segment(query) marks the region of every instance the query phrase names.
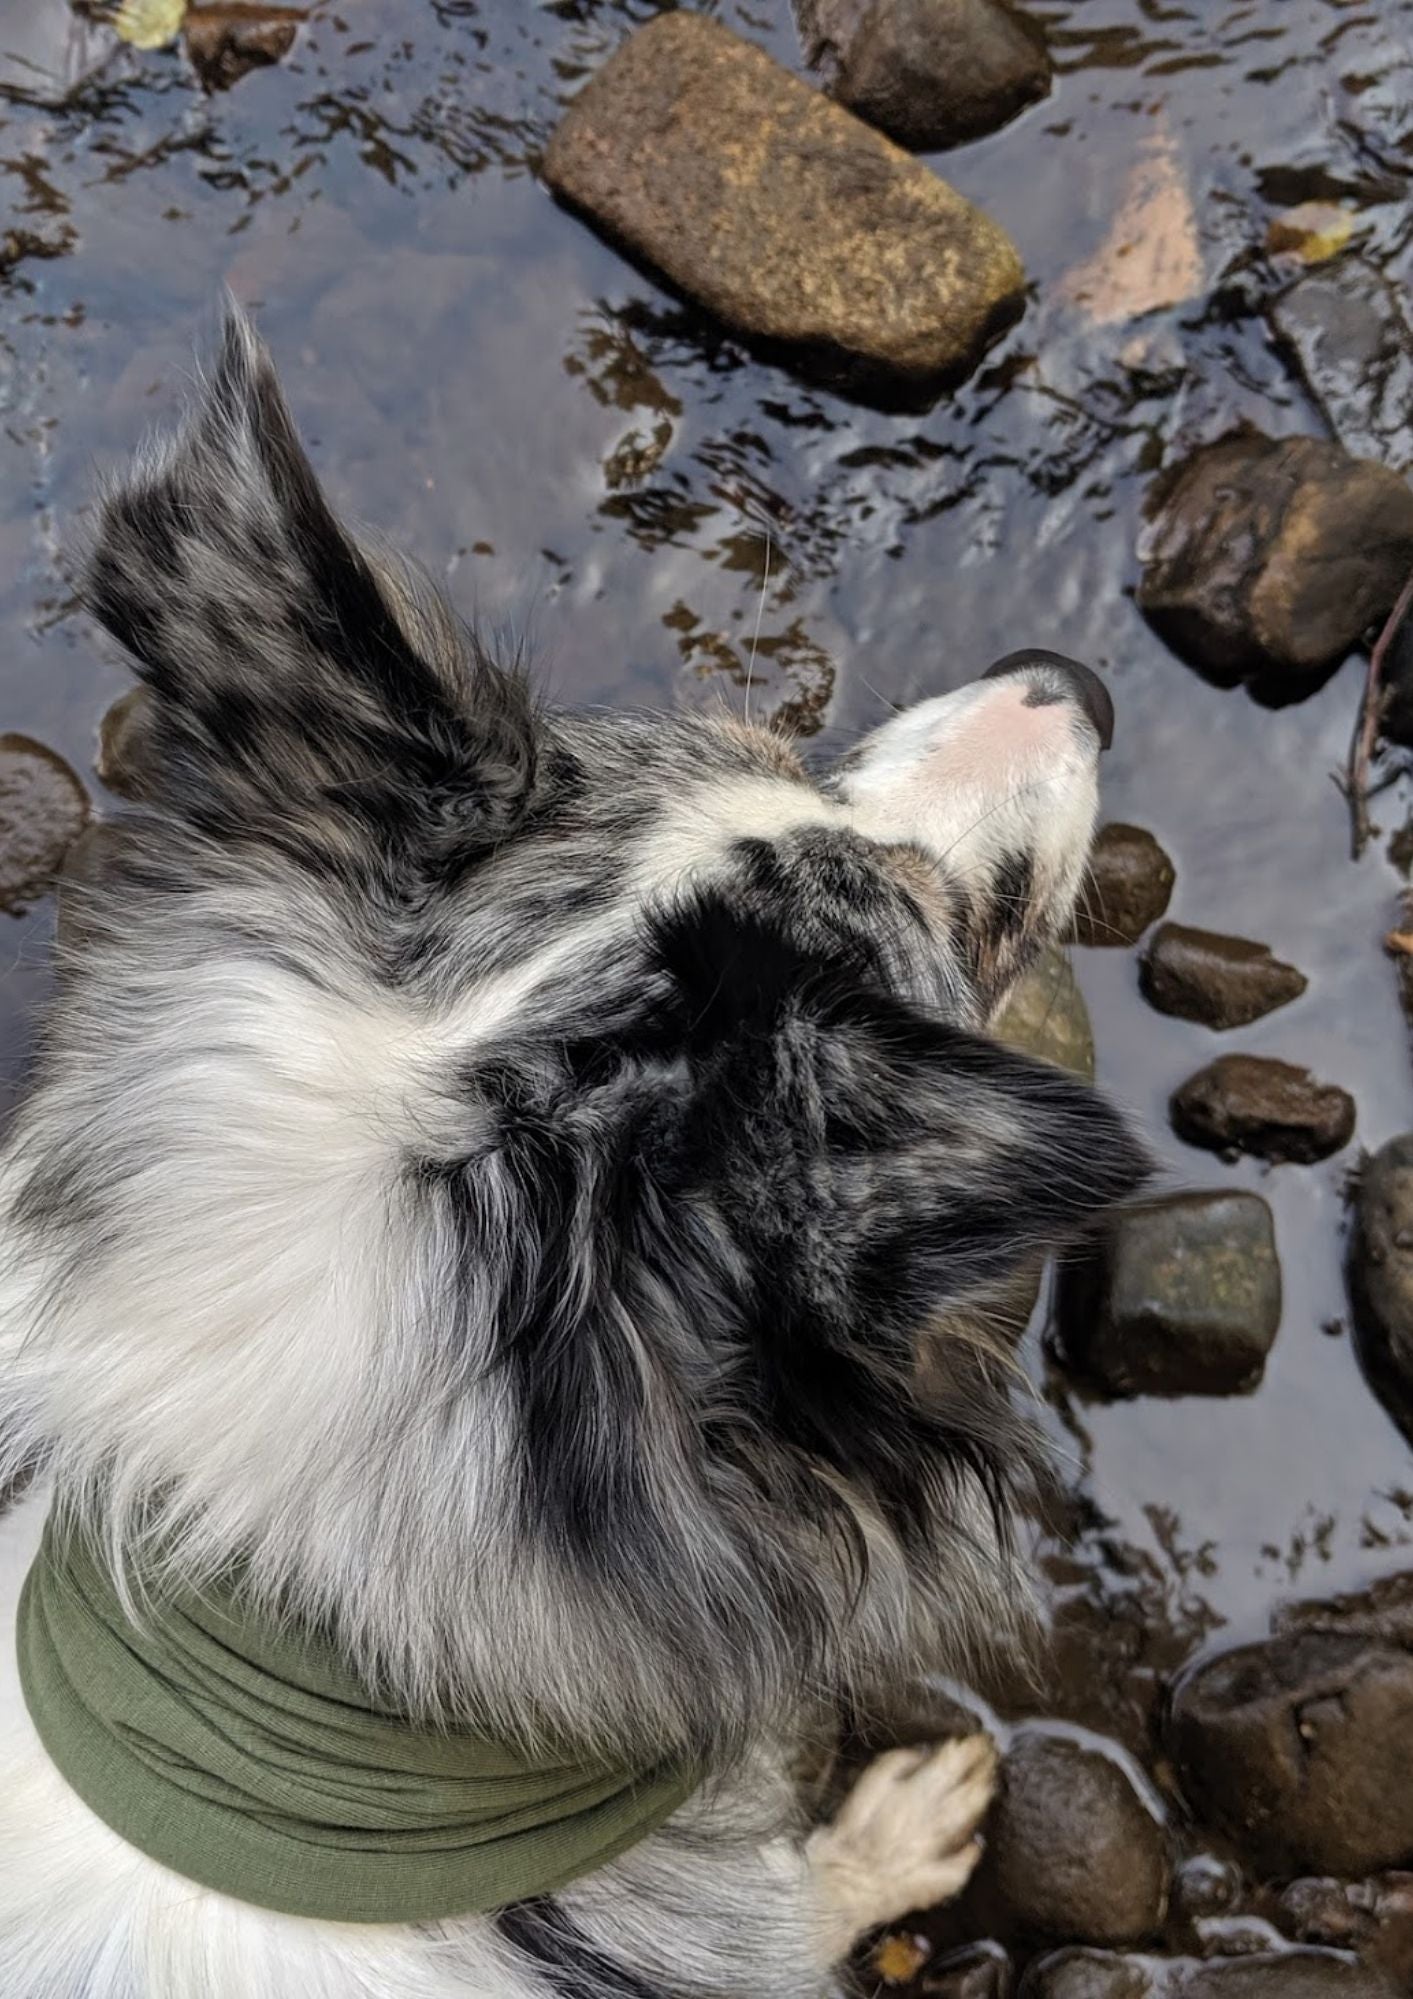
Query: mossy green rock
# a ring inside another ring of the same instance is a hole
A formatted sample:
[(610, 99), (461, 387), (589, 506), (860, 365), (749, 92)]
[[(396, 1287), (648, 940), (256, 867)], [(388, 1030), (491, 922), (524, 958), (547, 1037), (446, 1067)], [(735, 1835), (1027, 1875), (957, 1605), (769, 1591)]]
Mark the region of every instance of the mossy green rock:
[(1241, 1393), (1256, 1386), (1278, 1329), (1283, 1301), (1271, 1210), (1261, 1196), (1243, 1190), (1190, 1193), (1137, 1203), (1117, 1213), (1093, 1255), (1067, 1272), (1061, 1314), (1061, 1344), (1068, 1359), (1113, 1395)]
[(1092, 1082), (1095, 1075), (1095, 1046), (1089, 1012), (1068, 958), (1060, 946), (1048, 946), (1032, 968), (1022, 976), (992, 1026), (996, 1039), (1021, 1051), (1056, 1064)]

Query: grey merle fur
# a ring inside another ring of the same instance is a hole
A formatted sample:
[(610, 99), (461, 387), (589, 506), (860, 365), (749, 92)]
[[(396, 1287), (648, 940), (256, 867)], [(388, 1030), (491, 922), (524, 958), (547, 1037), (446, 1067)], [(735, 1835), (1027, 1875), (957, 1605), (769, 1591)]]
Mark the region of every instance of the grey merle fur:
[[(271, 1389), (269, 1462), (238, 1496), (134, 1408), (99, 1409), (65, 1432), (44, 1351), (19, 1371), (8, 1417), (18, 1455), (40, 1446), (116, 1551), (139, 1535), (194, 1574), (241, 1554), (268, 1601), (331, 1623), (354, 1662), (407, 1708), (612, 1754), (689, 1754), (719, 1773), (820, 1701), (857, 1700), (919, 1662), (945, 1625), (964, 1657), (1015, 1621), (1010, 1525), (1038, 1466), (1005, 1340), (944, 1339), (949, 1319), (982, 1309), (1023, 1261), (1070, 1239), (1143, 1177), (1142, 1148), (1094, 1090), (985, 1038), (989, 1007), (1044, 934), (1028, 854), (1009, 855), (989, 889), (909, 845), (868, 840), (821, 813), (820, 824), (728, 831), (693, 863), (674, 814), (745, 787), (810, 787), (788, 744), (718, 719), (581, 716), (541, 709), (520, 672), (500, 667), (412, 568), (341, 528), (317, 487), (262, 349), (235, 315), (195, 420), (106, 499), (89, 570), (87, 600), (147, 682), (150, 798), (116, 827), (51, 1024), (41, 1083), (14, 1140), (10, 1253), (43, 1255), (47, 1305), (73, 1325), (138, 1244), (155, 1268), (218, 1210), (227, 1165), (202, 1120), (239, 1146), (287, 1067), (305, 1092), (269, 1146), (299, 1149), (300, 1100), (317, 1109), (320, 1133), (376, 1158), (385, 1303), (343, 1431), (285, 1439)], [(508, 1914), (502, 1932), (563, 1993), (642, 1999), (639, 1971), (612, 1969), (552, 1906)], [(367, 1088), (333, 1051), (316, 1075), (287, 1005), (313, 1023), (389, 1019), (407, 1039), (406, 1068), (383, 1078), (374, 1028)], [(242, 1421), (200, 1347), (173, 1378), (217, 1426)], [(153, 1170), (184, 1145), (194, 1163), (190, 1213)], [(940, 1326), (944, 1367), (920, 1387), (918, 1338)], [(325, 1365), (317, 1339), (301, 1333), (300, 1368)]]

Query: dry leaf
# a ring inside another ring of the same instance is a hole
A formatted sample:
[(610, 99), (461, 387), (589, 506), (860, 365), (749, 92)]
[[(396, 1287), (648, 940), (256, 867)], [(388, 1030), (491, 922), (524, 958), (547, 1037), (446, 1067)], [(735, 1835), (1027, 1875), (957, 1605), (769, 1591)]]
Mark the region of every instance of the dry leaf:
[(905, 1984), (915, 1978), (926, 1962), (930, 1953), (924, 1940), (909, 1934), (898, 1932), (885, 1936), (876, 1946), (872, 1956), (872, 1965), (877, 1976), (886, 1984)]
[(123, 0), (113, 18), (113, 27), (120, 38), (140, 50), (157, 50), (168, 46), (175, 41), (182, 27), (187, 11), (187, 0)]
[(1272, 218), (1267, 229), (1267, 248), (1273, 254), (1293, 254), (1306, 264), (1315, 264), (1333, 257), (1348, 244), (1354, 232), (1356, 217), (1354, 211), (1338, 204), (1310, 200)]

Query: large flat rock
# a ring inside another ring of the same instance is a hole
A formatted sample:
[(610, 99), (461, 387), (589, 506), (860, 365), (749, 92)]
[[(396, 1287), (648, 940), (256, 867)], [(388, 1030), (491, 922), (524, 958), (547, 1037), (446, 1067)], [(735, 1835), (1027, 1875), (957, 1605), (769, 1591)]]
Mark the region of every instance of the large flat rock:
[(554, 135), (543, 165), (548, 185), (726, 322), (753, 339), (781, 343), (868, 379), (876, 376), (915, 385), (959, 376), (975, 364), (991, 339), (1020, 310), (1025, 274), (1007, 234), (927, 168), (727, 29), (698, 15), (677, 12), (658, 17), (631, 36), (575, 100)]

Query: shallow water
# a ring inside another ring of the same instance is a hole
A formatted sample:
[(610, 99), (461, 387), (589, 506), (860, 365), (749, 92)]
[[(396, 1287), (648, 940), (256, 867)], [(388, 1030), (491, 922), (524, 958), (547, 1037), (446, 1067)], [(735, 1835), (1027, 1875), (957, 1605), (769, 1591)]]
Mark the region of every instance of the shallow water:
[[(1219, 1045), (1284, 1056), (1355, 1092), (1363, 1146), (1413, 1126), (1413, 1073), (1382, 939), (1398, 882), (1380, 844), (1351, 864), (1346, 809), (1329, 775), (1345, 758), (1363, 668), (1352, 660), (1308, 701), (1276, 711), (1202, 683), (1151, 635), (1132, 603), (1141, 492), (1157, 464), (1244, 417), (1277, 434), (1323, 428), (1274, 350), (1257, 308), (1282, 279), (1261, 248), (1271, 213), (1313, 193), (1356, 200), (1370, 253), (1401, 281), (1413, 266), (1413, 0), (1077, 1), (1042, 8), (1063, 70), (1053, 97), (1002, 133), (937, 164), (1016, 236), (1032, 279), (1031, 307), (971, 385), (924, 416), (864, 411), (758, 360), (622, 260), (545, 196), (533, 164), (560, 106), (650, 5), (590, 0), (351, 0), (316, 11), (288, 62), (207, 100), (176, 56), (121, 54), (64, 105), (0, 100), (0, 163), (16, 226), (47, 248), (0, 276), (0, 728), (29, 730), (88, 768), (100, 712), (127, 679), (114, 651), (72, 607), (72, 556), (93, 475), (174, 411), (223, 284), (257, 309), (320, 469), (339, 504), (415, 548), (469, 613), (528, 633), (553, 691), (572, 703), (675, 702), (794, 712), (841, 745), (893, 703), (955, 685), (1010, 648), (1040, 643), (1094, 662), (1110, 678), (1120, 721), (1106, 776), (1106, 813), (1152, 827), (1178, 864), (1175, 917), (1266, 941), (1310, 976), (1304, 999)], [(1261, 1628), (1274, 1601), (1341, 1588), (1409, 1560), (1413, 1464), (1331, 1322), (1342, 1318), (1343, 1188), (1355, 1151), (1318, 1168), (1231, 1166), (1182, 1148), (1166, 1129), (1168, 1091), (1218, 1050), (1216, 1037), (1148, 1010), (1128, 951), (1075, 953), (1096, 1021), (1100, 1079), (1144, 1119), (1176, 1184), (1250, 1183), (1273, 1200), (1286, 1283), (1285, 1317), (1263, 1388), (1250, 1398), (1069, 1406), (1055, 1432), (1081, 1459), (1095, 1512), (1078, 1559), (1054, 1564), (1080, 1619), (1132, 1618), (1140, 1672)], [(53, 916), (45, 906), (0, 936), (0, 1045), (7, 1090), (22, 1074)], [(785, 0), (722, 1), (720, 16), (801, 68)], [(43, 42), (60, 0), (0, 8), (0, 52)], [(1075, 1719), (1105, 1719), (1106, 1700), (1076, 1671), (1052, 1699)], [(1375, 811), (1387, 833), (1405, 810), (1397, 789)], [(744, 667), (764, 588), (751, 686)]]

